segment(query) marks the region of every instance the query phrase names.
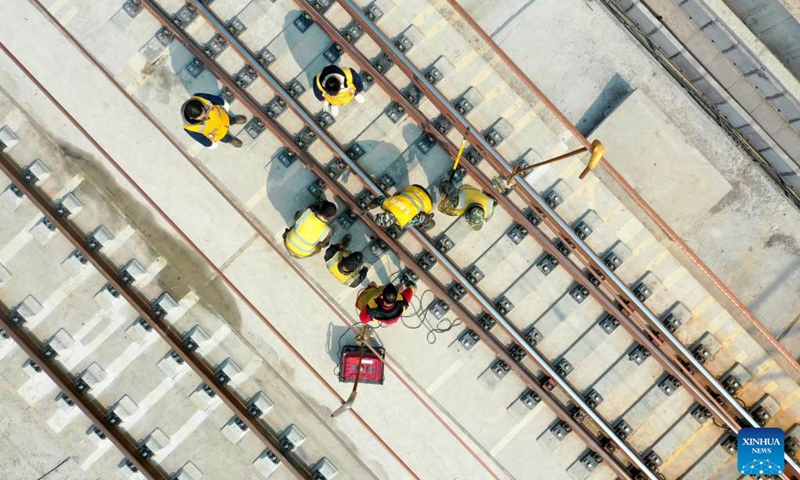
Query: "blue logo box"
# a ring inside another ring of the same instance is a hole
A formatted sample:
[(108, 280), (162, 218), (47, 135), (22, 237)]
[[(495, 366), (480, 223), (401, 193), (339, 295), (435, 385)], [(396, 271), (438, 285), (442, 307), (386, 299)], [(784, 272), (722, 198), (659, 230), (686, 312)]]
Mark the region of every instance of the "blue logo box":
[(777, 475), (782, 473), (784, 469), (784, 432), (778, 428), (744, 428), (738, 432), (738, 469), (741, 474), (748, 475)]

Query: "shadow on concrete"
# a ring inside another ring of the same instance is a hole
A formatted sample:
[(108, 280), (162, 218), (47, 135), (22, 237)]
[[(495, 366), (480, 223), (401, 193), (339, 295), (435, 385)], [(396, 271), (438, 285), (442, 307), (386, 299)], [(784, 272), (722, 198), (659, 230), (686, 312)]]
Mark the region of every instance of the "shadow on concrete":
[(177, 41), (173, 40), (168, 47), (171, 67), (180, 82), (186, 90), (189, 95), (196, 93), (206, 93), (218, 95), (221, 89), (220, 85), (216, 78), (208, 71), (204, 69), (195, 78), (191, 72), (192, 69), (190, 65), (195, 58), (190, 52)]
[[(407, 160), (409, 164), (415, 161), (419, 163), (428, 180), (428, 183), (435, 183), (434, 188), (429, 188), (429, 192), (433, 196), (437, 195), (434, 190), (438, 191), (438, 183), (442, 174), (450, 169), (452, 165), (449, 162), (444, 165), (434, 163), (421, 154), (420, 150), (414, 144), (423, 134), (422, 130), (415, 124), (406, 124), (403, 128), (403, 134), (404, 140), (408, 146), (407, 156)], [(433, 149), (439, 149), (438, 145)], [(430, 185), (422, 185), (427, 188)]]
[(592, 131), (620, 104), (634, 91), (627, 82), (619, 75), (616, 73), (606, 85), (603, 90), (577, 123), (577, 129), (585, 136), (589, 136)]
[(340, 352), (343, 347), (347, 345), (355, 345), (354, 339), (355, 335), (348, 327), (331, 323), (328, 328), (326, 336), (326, 350), (334, 364), (338, 365), (340, 356)]
[[(301, 32), (293, 22), (301, 15), (301, 10), (293, 10), (286, 15), (284, 23), (284, 28), (283, 32), (286, 43), (299, 69), (297, 79), (303, 83), (306, 88), (310, 89), (314, 78), (318, 72), (317, 69), (309, 68), (312, 64), (322, 62), (329, 65), (331, 63), (326, 59), (322, 58), (321, 52), (310, 61), (307, 60), (307, 55), (303, 55), (305, 49), (299, 48), (294, 48), (302, 39), (302, 37), (310, 32), (314, 29), (319, 27), (315, 24), (311, 26), (305, 32)], [(340, 58), (333, 63), (339, 65)]]
[[(294, 217), (299, 208), (303, 208), (303, 204), (298, 206), (297, 197), (299, 188), (305, 188), (305, 186), (297, 188), (293, 191), (287, 191), (284, 178), (288, 175), (292, 175), (296, 168), (303, 168), (299, 160), (295, 160), (288, 168), (283, 165), (278, 157), (286, 149), (280, 146), (273, 155), (269, 164), (265, 186), (268, 198), (273, 207), (278, 211), (284, 220), (287, 227), (294, 223)], [(314, 201), (312, 195), (308, 192), (308, 206)], [(295, 183), (292, 178), (288, 183)]]

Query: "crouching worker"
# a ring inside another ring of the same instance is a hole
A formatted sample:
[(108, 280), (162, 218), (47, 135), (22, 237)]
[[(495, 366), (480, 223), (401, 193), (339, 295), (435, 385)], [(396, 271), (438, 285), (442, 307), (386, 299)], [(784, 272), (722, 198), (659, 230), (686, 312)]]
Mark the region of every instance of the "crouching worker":
[(430, 230), (435, 224), (432, 213), (432, 200), (427, 190), (418, 185), (409, 185), (395, 195), (387, 198), (379, 197), (370, 202), (369, 208), (381, 207), (384, 211), (375, 216), (375, 221), (381, 228), (388, 228), (395, 224), (402, 229), (412, 226), (419, 226), (423, 230)]
[(365, 99), (362, 93), (364, 89), (363, 83), (361, 77), (352, 69), (347, 67), (341, 68), (334, 65), (330, 65), (325, 67), (314, 79), (313, 84), (313, 91), (316, 98), (323, 103), (323, 110), (330, 113), (334, 117), (338, 115), (339, 108), (337, 107), (346, 105), (354, 99), (359, 103), (364, 103)]
[(244, 124), (246, 120), (245, 116), (230, 114), (227, 110), (228, 105), (222, 97), (203, 93), (196, 93), (182, 105), (181, 112), (184, 123), (184, 130), (199, 143), (206, 147), (213, 147), (217, 142), (228, 143), (237, 148), (242, 146), (242, 141), (231, 135), (228, 130), (232, 124)]
[(358, 295), (356, 302), (356, 306), (359, 312), (361, 322), (368, 323), (373, 320), (385, 325), (390, 325), (396, 323), (401, 317), (413, 298), (414, 292), (414, 286), (406, 288), (399, 295), (395, 286), (391, 284), (379, 287), (372, 283)]
[(468, 224), (476, 231), (481, 229), (486, 221), (492, 217), (496, 204), (496, 200), (483, 191), (469, 185), (463, 185), (457, 188), (452, 180), (447, 180), (442, 183), (440, 190), (442, 197), (443, 197), (438, 206), (438, 210), (446, 215), (453, 216), (460, 216), (464, 215)]
[(332, 234), (332, 230), (327, 223), (335, 217), (337, 209), (333, 203), (324, 200), (296, 213), (294, 226), (286, 229), (283, 235), (285, 245), (290, 255), (299, 258), (307, 258), (319, 252), (323, 247), (327, 246)]
[(368, 267), (363, 266), (363, 256), (361, 252), (352, 252), (346, 249), (352, 236), (347, 233), (340, 242), (329, 247), (326, 251), (324, 257), (326, 262), (326, 266), (333, 276), (342, 283), (352, 288), (356, 287), (362, 283), (368, 271)]

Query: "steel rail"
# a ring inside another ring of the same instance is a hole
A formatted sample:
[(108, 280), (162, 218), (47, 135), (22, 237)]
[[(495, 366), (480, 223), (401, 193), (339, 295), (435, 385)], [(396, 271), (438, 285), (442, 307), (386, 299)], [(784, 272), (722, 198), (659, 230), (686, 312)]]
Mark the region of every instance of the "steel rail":
[[(508, 322), (492, 303), (475, 287), (468, 281), (461, 271), (445, 254), (441, 254), (428, 237), (416, 229), (411, 232), (423, 246), (434, 255), (456, 281), (463, 285), (474, 299), (478, 301), (486, 312), (492, 316), (514, 340), (516, 344), (521, 344), (526, 351), (539, 366), (558, 383), (579, 407), (590, 416), (609, 438), (613, 439), (628, 456), (633, 456), (634, 463), (640, 463), (640, 469), (646, 466), (631, 448), (621, 439), (615, 433), (603, 418), (592, 409), (580, 394), (565, 379), (561, 378), (547, 360), (527, 343), (524, 337), (515, 326)], [(381, 190), (361, 168), (359, 164), (349, 158), (341, 145), (323, 129), (319, 127), (314, 119), (306, 109), (287, 93), (282, 83), (278, 80), (265, 68), (258, 63), (252, 52), (234, 35), (230, 32), (212, 10), (199, 0), (190, 0), (197, 10), (211, 25), (236, 51), (245, 62), (253, 66), (261, 78), (267, 82), (276, 94), (282, 95), (292, 110), (301, 117), (332, 150), (343, 159), (365, 185), (375, 193), (381, 194)], [(375, 78), (381, 78), (384, 76), (377, 72)]]
[[(99, 63), (83, 45), (37, 0), (31, 0), (40, 10), (120, 92), (162, 135), (203, 177), (275, 251), (303, 280), (309, 287), (313, 289), (319, 298), (334, 311), (340, 319), (354, 334), (358, 332), (345, 318), (339, 306), (334, 304), (297, 266), (263, 229), (224, 191), (212, 179), (199, 165), (156, 120), (150, 112), (142, 107), (119, 83), (105, 66)], [(150, 206), (154, 208), (162, 217), (204, 262), (261, 321), (278, 339), (310, 372), (331, 395), (341, 402), (345, 400), (275, 327), (266, 316), (257, 309), (217, 266), (212, 263), (188, 237), (112, 159), (112, 164), (131, 184)], [(476, 459), (479, 463), (483, 463), (472, 450), (414, 389), (401, 375), (400, 371), (390, 363), (386, 362), (387, 368), (394, 373), (408, 390)], [(419, 478), (399, 456), (372, 428), (360, 414), (354, 412), (356, 419), (401, 466), (412, 478)], [(93, 140), (38, 82), (34, 81), (48, 97), (93, 144)], [(367, 346), (376, 356), (380, 353), (371, 345)], [(12, 58), (14, 62), (30, 76), (30, 75), (18, 61)]]
[[(83, 54), (153, 125), (162, 135), (247, 222), (282, 259), (325, 304), (334, 311), (344, 325), (354, 333), (358, 333), (351, 321), (347, 319), (340, 305), (334, 303), (286, 253), (283, 247), (279, 247), (271, 237), (235, 202), (187, 152), (179, 146), (173, 138), (156, 120), (149, 112), (140, 105), (136, 101), (119, 83), (107, 69), (94, 58), (78, 40), (68, 31), (36, 0), (32, 0), (40, 9)], [(242, 302), (246, 304), (279, 339), (311, 372), (332, 395), (341, 402), (345, 400), (300, 354), (275, 328), (269, 320), (246, 298), (214, 264), (210, 262), (182, 231), (152, 201), (143, 191), (136, 189), (162, 216), (209, 266), (237, 296)], [(403, 376), (401, 371), (387, 361), (386, 366), (435, 419), (495, 478), (499, 479), (473, 450), (415, 389)], [(419, 478), (399, 456), (372, 428), (360, 414), (354, 412), (356, 419), (389, 453), (404, 469), (412, 478)], [(376, 355), (381, 355), (371, 344), (366, 346)], [(127, 179), (136, 187), (132, 179)], [(386, 358), (392, 358), (388, 353)]]
[[(611, 280), (621, 293), (621, 298), (634, 304), (638, 312), (646, 317), (651, 327), (655, 327), (688, 361), (706, 380), (734, 409), (738, 414), (756, 428), (760, 427), (752, 417), (693, 356), (657, 318), (577, 235), (569, 226), (533, 189), (527, 182), (518, 182), (518, 187), (523, 197), (533, 202), (544, 217), (543, 221), (553, 220), (554, 229), (567, 240), (577, 246), (591, 261), (591, 266)], [(398, 65), (428, 97), (451, 122), (471, 140), (478, 150), (485, 154), (488, 161), (495, 160), (493, 164), (502, 167), (497, 170), (506, 173), (511, 171), (511, 167), (487, 141), (481, 136), (474, 134), (474, 126), (454, 109), (449, 103), (427, 79), (366, 16), (351, 0), (339, 0), (340, 4), (376, 43), (395, 60)], [(666, 357), (662, 357), (661, 349), (643, 331), (636, 334), (662, 362), (667, 370), (680, 379), (693, 391), (693, 396), (700, 402), (712, 407), (732, 431), (739, 431), (738, 422), (720, 407), (681, 365)], [(594, 294), (600, 291), (584, 279), (575, 278)], [(626, 323), (629, 319), (622, 317), (621, 322)]]
[[(172, 478), (156, 463), (152, 459), (146, 460), (139, 456), (137, 442), (118, 424), (114, 425), (108, 422), (106, 415), (107, 409), (94, 399), (79, 391), (70, 372), (56, 360), (47, 356), (43, 353), (42, 346), (30, 331), (21, 326), (15, 326), (11, 319), (8, 307), (0, 302), (0, 326), (58, 387), (93, 423), (142, 474), (150, 480), (168, 480)], [(6, 162), (5, 157), (1, 161)]]
[(186, 349), (182, 335), (178, 332), (160, 316), (155, 314), (150, 301), (131, 285), (120, 281), (118, 268), (97, 250), (90, 249), (86, 236), (70, 221), (66, 218), (59, 216), (51, 200), (35, 187), (26, 183), (20, 169), (4, 153), (0, 158), (0, 168), (75, 247), (95, 268), (104, 278), (151, 327), (158, 332), (174, 351), (178, 353), (192, 369), (254, 433), (297, 478), (311, 479), (312, 476), (304, 464), (293, 456), (282, 455), (278, 435), (264, 422), (252, 418), (247, 412), (248, 408), (244, 401), (231, 389), (220, 384), (217, 380), (215, 370), (199, 356)]
[[(642, 314), (648, 320), (649, 325), (669, 340), (670, 345), (683, 355), (691, 366), (703, 376), (708, 384), (752, 427), (761, 428), (755, 420), (722, 386), (719, 382), (657, 318), (603, 262), (532, 188), (527, 182), (518, 182), (517, 191), (527, 200), (531, 201), (544, 216), (543, 221), (553, 220), (552, 227), (563, 237), (578, 247), (579, 251), (588, 257), (590, 266), (610, 280), (620, 293), (620, 297), (636, 307), (636, 313)], [(362, 28), (398, 65), (404, 72), (428, 97), (454, 126), (473, 142), (474, 146), (502, 173), (511, 172), (511, 166), (483, 137), (475, 134), (471, 124), (465, 117), (457, 112), (441, 94), (389, 39), (366, 16), (351, 0), (338, 0), (340, 4)], [(665, 367), (691, 391), (696, 400), (717, 414), (733, 432), (737, 432), (741, 427), (738, 421), (725, 410), (679, 362), (675, 362), (665, 356), (658, 343), (652, 342), (649, 336), (641, 331), (637, 336), (644, 342)], [(792, 458), (786, 453), (786, 461), (797, 473), (800, 469)], [(575, 279), (594, 294), (600, 291), (587, 282)], [(627, 323), (629, 319), (622, 317), (621, 323)], [(584, 138), (583, 142), (588, 148), (589, 142)]]
[[(794, 370), (796, 374), (800, 374), (800, 362), (794, 357), (747, 307), (710, 269), (649, 205), (644, 200), (608, 162), (603, 162), (604, 166), (611, 176), (660, 228), (670, 240), (674, 241), (687, 256), (711, 281), (728, 300), (732, 303)], [(493, 41), (490, 46), (503, 60), (533, 92), (539, 99), (545, 99), (544, 95), (533, 83)], [(581, 143), (589, 144), (587, 140), (549, 100), (545, 105), (570, 131)], [(740, 139), (747, 144), (746, 152), (760, 155), (737, 130), (735, 138)], [(676, 67), (668, 68), (664, 62), (672, 63), (667, 58), (657, 58), (669, 72), (677, 75), (681, 73)], [(625, 14), (616, 10), (609, 5), (608, 0), (601, 0), (612, 12), (616, 16)], [(685, 81), (691, 88), (690, 94), (698, 90), (686, 79)], [(464, 19), (472, 25), (475, 21), (468, 16)], [(718, 111), (713, 113), (717, 116), (721, 116)], [(482, 37), (485, 32), (478, 30)], [(454, 5), (458, 11), (461, 6)], [(476, 23), (473, 27), (481, 28)], [(702, 103), (704, 110), (709, 111)], [(454, 1), (447, 0), (452, 5)], [(463, 12), (462, 17), (467, 14)]]
[[(304, 150), (297, 146), (293, 137), (279, 124), (265, 115), (260, 104), (236, 84), (231, 75), (208, 57), (194, 40), (173, 25), (167, 13), (151, 0), (142, 0), (142, 5), (193, 54), (232, 92), (238, 92), (237, 96), (252, 114), (263, 122), (268, 129), (296, 154), (297, 158), (329, 188), (371, 229), (379, 239), (388, 245), (396, 245), (395, 252), (403, 262), (424, 279), (433, 292), (446, 302), (450, 297), (445, 288), (440, 282), (418, 266), (415, 258), (401, 245), (375, 224), (366, 212), (362, 212), (354, 197), (337, 182), (331, 179), (319, 163)], [(531, 390), (537, 393), (553, 410), (561, 413), (560, 418), (574, 430), (587, 444), (591, 443), (598, 454), (610, 463), (611, 469), (624, 478), (631, 478), (626, 469), (619, 463), (619, 459), (607, 453), (591, 432), (585, 431), (586, 425), (576, 421), (560, 401), (544, 388), (528, 369), (514, 361), (506, 351), (506, 347), (495, 338), (482, 332), (473, 315), (457, 302), (449, 304), (454, 313), (471, 326), (488, 344), (492, 345), (499, 358), (509, 365)], [(285, 90), (277, 81), (269, 82), (270, 74), (254, 59), (249, 63), (265, 81), (275, 88), (276, 93), (282, 94), (288, 105), (312, 128), (316, 128), (319, 135), (338, 154), (359, 177), (361, 182), (376, 193), (382, 192), (366, 173), (346, 155), (342, 149)], [(411, 230), (442, 264), (449, 263), (424, 235)], [(211, 13), (201, 3), (191, 0), (198, 12)], [(465, 284), (470, 285), (457, 268), (451, 264), (451, 271), (457, 273)], [(228, 31), (222, 27), (215, 29), (221, 34)], [(558, 381), (561, 377), (555, 376), (553, 381)], [(616, 438), (612, 430), (610, 438)], [(524, 341), (517, 331), (517, 337)], [(576, 400), (583, 401), (578, 395)]]
[[(714, 399), (701, 386), (696, 384), (683, 366), (675, 362), (659, 349), (659, 345), (646, 333), (640, 331), (635, 324), (623, 318), (623, 324), (626, 329), (655, 355), (657, 359), (667, 371), (672, 373), (686, 385), (693, 397), (702, 405), (707, 407), (723, 420), (732, 430), (738, 430), (738, 422), (719, 406)], [(555, 257), (568, 269), (575, 280), (585, 287), (599, 299), (608, 313), (622, 310), (605, 298), (600, 289), (588, 282), (584, 273), (575, 267), (571, 260), (566, 257), (557, 250), (547, 237), (542, 237), (542, 233), (533, 225), (527, 217), (513, 205), (509, 208), (510, 203), (501, 195), (497, 197), (499, 202), (509, 211), (518, 223), (522, 224), (542, 245), (546, 251)], [(420, 71), (414, 71), (413, 67), (403, 72), (419, 87), (426, 87), (419, 83), (428, 84), (426, 88), (422, 88), (423, 91), (428, 90), (438, 94)], [(444, 137), (438, 134), (425, 117), (419, 113), (418, 117), (423, 127), (427, 124), (430, 129), (425, 129), (440, 141), (448, 151), (453, 152), (456, 147)], [(455, 125), (459, 124), (455, 120), (458, 116), (448, 102), (440, 97), (438, 102), (430, 98), (444, 115)], [(372, 38), (380, 45), (385, 45), (390, 57), (398, 57), (395, 61), (402, 67), (402, 56), (388, 39), (376, 35)], [(309, 12), (317, 23), (334, 39), (339, 35), (335, 28), (327, 25), (323, 16), (310, 8)], [(348, 8), (347, 1), (339, 1), (343, 6), (369, 34), (370, 28), (363, 15), (357, 8)], [(491, 163), (492, 155), (497, 155), (482, 137), (472, 134), (473, 142), (482, 143), (478, 147)], [(491, 182), (477, 169), (470, 169), (470, 163), (464, 163), (470, 174), (485, 188), (492, 189)], [(403, 105), (409, 115), (414, 116), (415, 107), (409, 105), (399, 93), (392, 95), (393, 86), (389, 86), (387, 90), (395, 100)], [(548, 215), (556, 218), (555, 212), (539, 197), (540, 211), (546, 219)], [(574, 238), (577, 244), (584, 243), (562, 222), (562, 227), (554, 230), (566, 231), (567, 235), (561, 236)], [(501, 164), (501, 168), (495, 167), (500, 171), (510, 171), (508, 163)], [(465, 126), (461, 131), (469, 136), (475, 129), (467, 130)], [(351, 53), (348, 43), (340, 40), (341, 44)], [(369, 64), (363, 65), (354, 54), (356, 60), (369, 71)], [(377, 81), (382, 79), (380, 75), (374, 75)], [(362, 14), (361, 21), (357, 18), (358, 14)], [(607, 270), (603, 262), (598, 263)], [(657, 322), (657, 326), (661, 326), (661, 322)], [(688, 358), (695, 359), (689, 354)], [(530, 349), (524, 348), (529, 353)]]
[[(615, 180), (664, 232), (669, 239), (673, 241), (739, 310), (765, 338), (796, 370), (800, 372), (800, 365), (766, 328), (699, 258), (671, 228), (604, 158), (601, 162), (603, 166)], [(574, 241), (589, 258), (596, 268), (600, 269), (649, 321), (686, 359), (706, 380), (715, 391), (753, 428), (761, 428), (752, 416), (724, 389), (715, 376), (711, 375), (694, 357), (688, 350), (645, 306), (630, 290), (597, 256), (581, 239), (573, 235)], [(563, 114), (464, 9), (454, 0), (447, 0), (448, 3), (515, 74), (584, 147), (590, 148), (591, 144)], [(785, 459), (796, 475), (800, 475), (800, 467), (791, 456), (785, 453)], [(517, 183), (527, 193), (536, 194), (527, 182)], [(562, 229), (567, 225), (559, 217), (553, 217)], [(339, 0), (343, 5), (351, 0)], [(732, 430), (738, 433), (738, 425)], [(574, 233), (567, 227), (567, 233)]]

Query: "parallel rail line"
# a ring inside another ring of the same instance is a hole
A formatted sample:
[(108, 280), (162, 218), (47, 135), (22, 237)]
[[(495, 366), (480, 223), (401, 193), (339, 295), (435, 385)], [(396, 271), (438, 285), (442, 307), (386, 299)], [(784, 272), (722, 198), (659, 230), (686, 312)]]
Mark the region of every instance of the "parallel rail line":
[[(265, 114), (261, 105), (245, 90), (238, 85), (232, 75), (205, 54), (199, 43), (173, 24), (171, 16), (152, 0), (143, 0), (142, 5), (216, 77), (257, 118), (313, 173), (352, 211), (365, 223), (375, 236), (389, 246), (407, 267), (414, 271), (439, 298), (447, 302), (452, 312), (489, 344), (498, 357), (520, 376), (528, 388), (539, 395), (558, 415), (574, 431), (623, 478), (632, 478), (625, 465), (606, 448), (590, 427), (574, 418), (573, 412), (526, 367), (512, 358), (506, 346), (493, 335), (483, 332), (475, 316), (459, 303), (449, 300), (448, 290), (441, 281), (419, 266), (415, 257), (391, 235), (376, 225), (369, 214), (364, 213), (355, 197), (338, 182), (330, 178), (321, 163), (296, 144), (293, 136), (279, 123)], [(259, 64), (254, 55), (243, 46), (235, 50), (287, 104), (331, 149), (344, 160), (363, 185), (379, 196), (383, 192), (365, 171), (345, 154), (344, 148), (320, 127), (308, 111), (292, 98), (284, 86)], [(561, 387), (575, 404), (585, 406), (585, 411), (620, 449), (638, 466), (637, 470), (655, 479), (654, 475), (647, 470), (641, 458), (586, 404), (584, 399), (567, 383), (561, 379), (550, 364), (537, 351), (530, 349), (527, 354), (536, 361), (537, 365), (548, 373), (553, 382)], [(438, 262), (446, 268), (454, 280), (467, 287), (469, 283), (459, 268), (448, 258), (439, 252), (432, 241), (415, 228), (410, 232)], [(506, 324), (508, 334), (518, 345), (527, 345), (524, 336), (504, 319), (488, 299), (475, 290), (472, 295), (501, 325)], [(196, 11), (207, 17), (215, 32), (226, 37), (231, 45), (240, 43), (202, 2), (190, 1)]]
[[(722, 408), (705, 385), (694, 379), (685, 364), (693, 364), (720, 397), (730, 396), (717, 381), (629, 290), (528, 185), (522, 183), (519, 188), (522, 196), (538, 207), (538, 211), (559, 235), (589, 258), (588, 264), (604, 278), (610, 278), (617, 289), (616, 297), (631, 305), (650, 322), (641, 322), (638, 328), (634, 321), (622, 318), (627, 330), (653, 353), (665, 369), (685, 384), (694, 398), (717, 416), (734, 432), (739, 428), (738, 419)], [(414, 237), (448, 270), (453, 279), (465, 286), (471, 295), (537, 363), (597, 424), (609, 437), (618, 441), (618, 445), (642, 472), (648, 472), (638, 455), (628, 449), (626, 443), (619, 440), (607, 424), (592, 411), (567, 382), (561, 382), (550, 364), (528, 345), (519, 331), (505, 320), (484, 295), (470, 286), (461, 272), (445, 255), (439, 255), (431, 240), (414, 230)], [(410, 63), (376, 28), (371, 28), (364, 14), (348, 0), (339, 3), (400, 67), (455, 126), (463, 126), (465, 135), (491, 160), (498, 171), (507, 173), (511, 168), (483, 138), (466, 128), (469, 124), (455, 112), (418, 70), (409, 67)], [(201, 1), (191, 1), (194, 6), (214, 28), (218, 34), (223, 35), (247, 64), (251, 64), (262, 79), (266, 81), (336, 154), (340, 155), (363, 184), (379, 195), (382, 191), (356, 163), (349, 160), (341, 145), (319, 128), (310, 113), (292, 99), (281, 83), (259, 64), (254, 56)], [(610, 313), (618, 309), (633, 315), (614, 304), (613, 300), (589, 282), (585, 274), (555, 247), (531, 221), (502, 196), (498, 196), (503, 207), (538, 240), (545, 250), (565, 265), (577, 282), (589, 290)], [(350, 200), (340, 187), (328, 178), (322, 167), (296, 146), (292, 136), (284, 131), (277, 136), (342, 200)], [(648, 323), (660, 331), (686, 359), (674, 360), (659, 348), (661, 342), (651, 334), (638, 331)], [(244, 102), (255, 116), (260, 117), (271, 130), (283, 130), (263, 115), (257, 103), (251, 104), (241, 88), (227, 78), (226, 87), (248, 100)], [(340, 42), (360, 65), (384, 86), (388, 85), (381, 74), (347, 42)], [(326, 22), (324, 16), (310, 8), (309, 12), (317, 23), (335, 40), (343, 40), (337, 30)], [(448, 152), (454, 153), (455, 146), (443, 140), (429, 120), (424, 120), (423, 129), (433, 135)], [(209, 63), (196, 43), (187, 37), (181, 41), (209, 68)], [(756, 421), (730, 397), (728, 404), (751, 425), (756, 426)], [(467, 163), (467, 170), (484, 188), (491, 189), (488, 179)], [(406, 112), (419, 112), (395, 89), (390, 94), (395, 101), (406, 103)], [(372, 231), (388, 245), (398, 244), (370, 223), (366, 222)], [(408, 266), (415, 264), (406, 250), (394, 250)], [(430, 283), (439, 298), (448, 299), (443, 286)], [(460, 318), (471, 320), (454, 302), (447, 302)], [(224, 78), (225, 71), (213, 66), (209, 69), (219, 78)], [(416, 269), (416, 274), (430, 282), (430, 275)], [(356, 203), (344, 201), (354, 212), (359, 210)], [(169, 26), (167, 14), (161, 11), (163, 25)], [(512, 366), (502, 354), (498, 351), (498, 356)], [(421, 113), (416, 113), (417, 119), (424, 118)]]
[[(308, 466), (294, 455), (284, 455), (277, 432), (265, 422), (248, 414), (248, 404), (216, 374), (214, 369), (203, 358), (188, 347), (181, 333), (175, 330), (144, 296), (130, 284), (121, 281), (118, 268), (98, 251), (90, 247), (86, 236), (72, 222), (58, 214), (54, 205), (38, 188), (27, 183), (21, 170), (7, 155), (0, 153), (0, 168), (31, 201), (95, 268), (120, 295), (169, 345), (216, 395), (221, 399), (295, 477), (308, 479), (312, 477)], [(96, 421), (97, 406), (89, 406), (92, 402), (73, 386), (68, 389), (72, 401), (80, 405), (82, 410), (97, 424), (109, 430), (107, 420)], [(128, 459), (154, 480), (165, 477), (151, 460), (143, 459), (140, 450), (134, 450), (135, 454)], [(51, 361), (45, 364), (49, 367), (48, 374), (63, 390), (62, 379), (65, 373), (58, 374)], [(115, 431), (119, 439), (114, 441), (124, 453), (129, 454), (129, 439), (125, 440)], [(26, 351), (36, 341), (18, 333), (19, 343)]]
[[(759, 428), (758, 423), (725, 389), (721, 384), (639, 299), (635, 296), (631, 290), (549, 205), (543, 199), (528, 183), (523, 181), (516, 184), (515, 189), (541, 216), (542, 220), (570, 246), (587, 267), (598, 274), (602, 284), (615, 298), (609, 297), (597, 286), (591, 283), (573, 261), (558, 250), (530, 219), (516, 208), (502, 195), (494, 195), (505, 209), (537, 239), (543, 248), (557, 259), (570, 273), (577, 282), (587, 288), (609, 314), (618, 310), (623, 314), (619, 319), (639, 343), (647, 347), (668, 372), (681, 380), (690, 390), (696, 401), (707, 408), (723, 421), (732, 432), (741, 429), (740, 418), (750, 427)], [(499, 173), (505, 174), (511, 171), (511, 166), (482, 135), (476, 134), (481, 131), (473, 125), (447, 101), (431, 82), (352, 0), (339, 0), (339, 4), (363, 30), (398, 66), (438, 109), (472, 144)], [(312, 18), (365, 69), (371, 65), (341, 34), (314, 6), (309, 0), (294, 0), (300, 5), (304, 4)], [(440, 134), (429, 120), (425, 119), (424, 130), (435, 137), (446, 150), (454, 154), (457, 147)], [(465, 161), (465, 165), (471, 177), (485, 189), (492, 190), (492, 183), (478, 170)], [(785, 459), (798, 475), (800, 469), (787, 453)], [(389, 93), (395, 101), (400, 102), (406, 98), (396, 90)], [(685, 365), (691, 365), (692, 370), (701, 374), (706, 384), (701, 383)], [(405, 100), (407, 112), (418, 110)], [(530, 354), (532, 349), (523, 342), (521, 346)], [(726, 409), (717, 398), (724, 398)], [(620, 307), (616, 307), (613, 300), (618, 300)], [(375, 79), (383, 77), (376, 71)], [(667, 346), (676, 352), (665, 351)], [(582, 143), (589, 146), (584, 137)]]
[(72, 403), (80, 409), (93, 423), (119, 450), (129, 462), (139, 470), (148, 480), (166, 480), (170, 478), (159, 465), (141, 458), (139, 454), (139, 447), (135, 439), (128, 434), (120, 424), (109, 422), (106, 408), (80, 390), (76, 387), (75, 377), (56, 360), (45, 354), (43, 346), (39, 340), (27, 329), (17, 324), (7, 306), (0, 304), (0, 326), (6, 335), (13, 339), (17, 344), (56, 385)]
[[(445, 267), (451, 277), (466, 288), (471, 296), (501, 325), (507, 334), (549, 377), (544, 383), (527, 366), (511, 357), (505, 344), (494, 335), (484, 331), (466, 307), (451, 299), (446, 287), (429, 272), (418, 266), (416, 258), (389, 234), (375, 225), (370, 215), (362, 212), (357, 200), (339, 183), (330, 178), (322, 165), (304, 149), (298, 147), (293, 136), (278, 123), (264, 114), (262, 106), (219, 65), (206, 56), (199, 44), (174, 25), (170, 15), (152, 0), (142, 0), (142, 4), (252, 112), (313, 173), (353, 211), (378, 238), (382, 241), (444, 301), (450, 306), (452, 312), (467, 323), (514, 372), (556, 412), (558, 417), (572, 428), (589, 447), (603, 458), (620, 477), (633, 478), (637, 475), (656, 478), (643, 463), (641, 457), (616, 435), (604, 419), (591, 409), (574, 387), (560, 377), (545, 358), (527, 342), (517, 327), (510, 323), (478, 289), (472, 286), (458, 267), (423, 233), (412, 229), (414, 238)], [(562, 253), (539, 226), (533, 223), (511, 199), (503, 195), (495, 195), (501, 206), (538, 241), (544, 250), (558, 260), (578, 284), (583, 285), (608, 313), (614, 313), (632, 336), (654, 354), (664, 369), (680, 379), (698, 403), (706, 406), (733, 431), (738, 430), (740, 418), (756, 426), (753, 420), (732, 397), (725, 407), (733, 406), (733, 412), (719, 404), (706, 389), (719, 387), (722, 398), (728, 394), (701, 364), (694, 365), (707, 381), (703, 385), (683, 363), (691, 363), (694, 357), (633, 294), (630, 290), (527, 183), (519, 182), (516, 192), (535, 208), (545, 224), (571, 247), (583, 264), (600, 277), (600, 286), (594, 285), (576, 262)], [(453, 125), (467, 136), (497, 172), (508, 173), (511, 167), (462, 115), (458, 114), (437, 89), (350, 0), (340, 0), (340, 4)], [(288, 93), (282, 83), (258, 63), (254, 54), (236, 38), (201, 0), (189, 0), (191, 4), (258, 74), (318, 136), (329, 148), (343, 159), (365, 187), (379, 195), (382, 191), (359, 165), (349, 159), (341, 145), (316, 123), (312, 115)], [(318, 2), (295, 0), (333, 40), (345, 49), (423, 129), (448, 153), (455, 154), (456, 147), (390, 82), (314, 7)], [(544, 385), (554, 383), (604, 432), (605, 440), (595, 434), (591, 425), (575, 418), (573, 410)], [(487, 191), (494, 189), (487, 175), (468, 162), (463, 162), (470, 176)], [(621, 455), (637, 466), (632, 470), (622, 462)], [(665, 336), (671, 351), (661, 351)], [(622, 451), (615, 455), (613, 445)], [(576, 137), (583, 143), (586, 138)]]

